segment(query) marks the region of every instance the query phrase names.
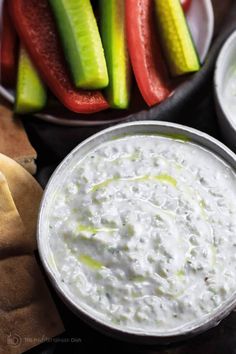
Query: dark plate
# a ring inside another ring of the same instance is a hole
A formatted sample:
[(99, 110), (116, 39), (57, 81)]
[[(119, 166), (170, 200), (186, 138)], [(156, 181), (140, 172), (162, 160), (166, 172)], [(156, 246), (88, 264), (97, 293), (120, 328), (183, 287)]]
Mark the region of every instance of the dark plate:
[[(153, 112), (156, 116), (164, 103), (149, 109), (143, 100), (135, 84), (133, 85), (132, 100), (129, 110), (119, 110), (111, 109), (91, 115), (77, 114), (68, 110), (61, 105), (53, 98), (49, 100), (48, 108), (41, 113), (35, 114), (36, 117), (42, 120), (62, 125), (71, 126), (94, 126), (120, 122), (126, 119), (131, 115), (135, 115), (141, 111)], [(214, 27), (214, 15), (211, 0), (193, 0), (187, 15), (188, 23), (202, 63), (204, 62), (210, 47), (213, 35)], [(14, 91), (6, 88), (0, 84), (0, 94), (12, 104), (14, 101)], [(181, 92), (183, 84), (180, 82), (174, 94)], [(195, 81), (195, 75), (191, 75), (185, 80), (190, 81)], [(1, 14), (2, 0), (0, 0), (0, 18)], [(170, 99), (169, 97), (166, 101), (167, 103)]]

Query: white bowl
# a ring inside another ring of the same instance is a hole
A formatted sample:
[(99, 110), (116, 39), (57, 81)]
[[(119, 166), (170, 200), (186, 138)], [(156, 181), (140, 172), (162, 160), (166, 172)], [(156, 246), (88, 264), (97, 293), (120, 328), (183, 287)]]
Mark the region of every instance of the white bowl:
[(84, 306), (83, 302), (73, 296), (65, 284), (62, 280), (59, 272), (52, 262), (52, 256), (49, 239), (48, 224), (48, 216), (53, 206), (53, 197), (63, 183), (71, 173), (71, 169), (79, 159), (104, 142), (112, 140), (116, 137), (125, 134), (171, 134), (184, 135), (193, 142), (212, 152), (221, 158), (234, 169), (236, 168), (236, 155), (221, 143), (207, 134), (188, 127), (172, 123), (151, 121), (142, 121), (130, 123), (122, 124), (103, 130), (84, 141), (75, 148), (62, 162), (53, 174), (45, 190), (39, 214), (37, 234), (38, 248), (40, 257), (47, 274), (59, 296), (76, 315), (87, 323), (101, 332), (112, 337), (136, 343), (151, 344), (169, 343), (186, 339), (214, 327), (234, 309), (236, 305), (236, 293), (232, 294), (223, 304), (195, 322), (186, 324), (177, 329), (160, 332), (144, 330), (145, 329), (130, 330), (104, 320), (100, 319), (91, 307)]
[[(216, 63), (214, 79), (214, 88), (215, 100), (217, 112), (219, 123), (221, 129), (222, 135), (226, 143), (236, 152), (236, 29), (229, 37), (226, 41), (222, 48), (220, 52)], [(229, 98), (230, 92), (229, 83), (232, 78), (235, 82), (235, 90), (231, 85), (232, 92), (232, 96), (233, 97)]]

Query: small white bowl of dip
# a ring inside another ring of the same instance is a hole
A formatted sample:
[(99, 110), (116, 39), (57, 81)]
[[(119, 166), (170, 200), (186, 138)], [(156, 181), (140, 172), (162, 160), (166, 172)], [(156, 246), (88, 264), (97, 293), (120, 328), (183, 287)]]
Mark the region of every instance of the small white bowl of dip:
[(229, 37), (226, 41), (221, 50), (216, 63), (214, 79), (214, 86), (215, 100), (218, 118), (222, 134), (226, 143), (236, 152), (236, 31), (234, 31)]
[(41, 259), (48, 275), (58, 293), (68, 306), (81, 318), (89, 324), (102, 332), (121, 339), (149, 344), (158, 343), (167, 343), (187, 338), (217, 325), (236, 305), (236, 200), (236, 156), (220, 142), (201, 132), (173, 123), (147, 121), (119, 125), (105, 130), (91, 137), (76, 147), (65, 159), (53, 174), (45, 191), (41, 207), (38, 225), (38, 246)]

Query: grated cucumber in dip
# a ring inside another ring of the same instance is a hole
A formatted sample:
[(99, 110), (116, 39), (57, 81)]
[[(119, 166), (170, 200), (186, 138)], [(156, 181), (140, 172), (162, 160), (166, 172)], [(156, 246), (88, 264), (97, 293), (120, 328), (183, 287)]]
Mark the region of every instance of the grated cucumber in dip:
[(48, 227), (50, 247), (54, 262), (65, 288), (71, 293), (75, 301), (97, 315), (102, 320), (129, 330), (135, 329), (161, 332), (176, 329), (184, 325), (198, 321), (224, 303), (236, 291), (236, 177), (232, 168), (211, 152), (188, 140), (155, 135), (136, 135), (117, 138), (100, 145), (77, 162), (57, 191), (50, 208)]

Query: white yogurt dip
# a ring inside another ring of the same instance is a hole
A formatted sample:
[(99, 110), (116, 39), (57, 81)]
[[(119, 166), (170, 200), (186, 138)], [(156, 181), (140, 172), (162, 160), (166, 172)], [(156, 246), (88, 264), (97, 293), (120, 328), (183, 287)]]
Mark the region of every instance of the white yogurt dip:
[(92, 312), (96, 311), (97, 317), (106, 322), (126, 329), (161, 332), (176, 329), (184, 325), (198, 321), (224, 303), (236, 291), (236, 176), (231, 167), (211, 152), (189, 141), (176, 137), (153, 135), (136, 135), (121, 137), (102, 144), (77, 163), (57, 190), (51, 204), (48, 225), (50, 248), (54, 264), (66, 289), (77, 303)]

